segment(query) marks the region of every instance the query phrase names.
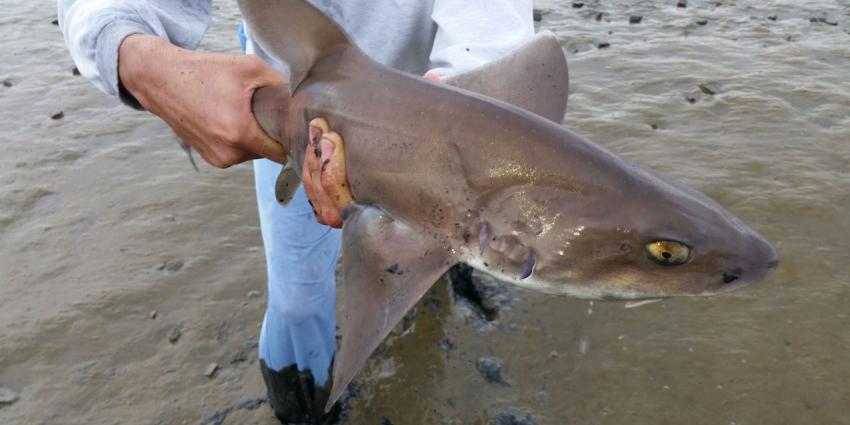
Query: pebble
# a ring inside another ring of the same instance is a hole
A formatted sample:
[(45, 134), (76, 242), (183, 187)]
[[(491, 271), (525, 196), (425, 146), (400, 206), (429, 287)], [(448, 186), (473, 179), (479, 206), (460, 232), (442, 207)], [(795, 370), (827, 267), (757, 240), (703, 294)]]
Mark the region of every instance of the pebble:
[(583, 7), (584, 5), (584, 3), (580, 2), (573, 2), (572, 5), (573, 8), (578, 9)]
[(156, 319), (158, 315), (158, 314), (157, 310), (152, 310), (149, 314), (149, 319), (152, 320)]
[(778, 17), (778, 15), (774, 14), (775, 15), (771, 15), (767, 16), (767, 19), (772, 21), (776, 21)]
[(708, 21), (705, 19), (700, 19), (696, 21), (697, 26), (698, 25), (703, 26), (707, 25)]
[(178, 271), (183, 267), (184, 263), (178, 260), (170, 260), (163, 263), (156, 269), (160, 271), (165, 270), (170, 272), (174, 272)]
[(57, 25), (58, 27), (59, 23), (58, 19), (55, 19), (50, 22), (54, 25)]
[(72, 75), (76, 76), (80, 76), (81, 74), (78, 68), (76, 67), (75, 66), (72, 70)]
[(455, 343), (450, 339), (448, 338), (444, 338), (446, 339), (441, 340), (439, 344), (440, 348), (446, 351), (452, 351), (455, 347)]
[(538, 9), (534, 9), (533, 12), (533, 19), (535, 22), (539, 22), (542, 21), (542, 15), (543, 15), (542, 11)]
[(63, 110), (52, 115), (51, 116), (50, 118), (54, 120), (59, 120), (63, 118), (64, 118), (64, 114)]
[(4, 79), (3, 82), (3, 86), (6, 87), (12, 87), (13, 85), (12, 81), (9, 79)]
[(690, 93), (686, 95), (685, 98), (688, 103), (693, 104), (698, 100), (696, 95), (692, 93)]
[(380, 419), (380, 425), (394, 425), (394, 423), (386, 417), (382, 416)]
[(167, 336), (168, 339), (171, 344), (176, 344), (182, 335), (182, 332), (179, 327), (174, 327), (169, 330)]
[(686, 8), (687, 6), (687, 1), (685, 0), (678, 0), (677, 5), (678, 8)]
[(232, 357), (230, 361), (231, 364), (234, 364), (244, 362), (248, 360), (247, 354), (243, 351), (237, 351)]
[(493, 357), (483, 357), (478, 360), (477, 365), (479, 371), (486, 381), (492, 383), (496, 383), (504, 385), (509, 385), (503, 377), (501, 372), (502, 366), (502, 362), (500, 359)]
[(557, 351), (553, 350), (548, 355), (548, 359), (550, 359), (550, 360), (558, 358), (559, 354)]
[(600, 49), (604, 49), (609, 47), (611, 46), (610, 43), (606, 42), (600, 42), (597, 47)]
[(629, 23), (632, 24), (638, 24), (642, 22), (643, 17), (639, 15), (631, 15), (629, 18)]
[(16, 401), (18, 397), (16, 393), (10, 389), (5, 387), (0, 387), (0, 405), (5, 404), (10, 404)]
[(258, 298), (262, 295), (262, 291), (252, 290), (248, 292), (246, 296), (250, 299), (254, 298)]
[(536, 425), (536, 422), (533, 417), (530, 413), (526, 414), (525, 417), (517, 416), (517, 414), (510, 412), (505, 412), (498, 414), (491, 423), (491, 425)]
[(204, 376), (211, 378), (214, 376), (219, 367), (217, 363), (213, 362), (208, 364), (204, 370)]
[(715, 95), (718, 91), (717, 87), (713, 85), (709, 84), (699, 84), (698, 86), (701, 91), (706, 94), (711, 96)]
[(824, 17), (812, 17), (811, 19), (810, 17), (810, 22), (815, 23), (823, 23), (832, 26), (837, 26), (838, 24), (837, 22), (831, 21)]

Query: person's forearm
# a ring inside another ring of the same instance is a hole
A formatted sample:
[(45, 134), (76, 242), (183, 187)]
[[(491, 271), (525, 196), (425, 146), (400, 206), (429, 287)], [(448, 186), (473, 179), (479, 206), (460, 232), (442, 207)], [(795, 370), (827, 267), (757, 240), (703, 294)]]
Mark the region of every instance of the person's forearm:
[(195, 48), (209, 25), (212, 9), (210, 0), (196, 0), (176, 2), (169, 0), (58, 0), (58, 14), (60, 26), (70, 53), (81, 73), (100, 89), (113, 96), (119, 96), (126, 104), (137, 107), (136, 101), (128, 93), (119, 91), (118, 64), (119, 46), (128, 35), (138, 33), (154, 35), (188, 48)]
[(182, 69), (185, 61), (190, 60), (191, 52), (180, 48), (159, 37), (145, 34), (133, 34), (126, 37), (120, 45), (118, 53), (118, 71), (119, 83), (124, 90), (137, 99), (144, 108), (155, 113), (157, 98), (165, 97), (177, 89), (174, 85), (178, 83), (173, 75), (182, 72), (184, 76), (186, 71)]

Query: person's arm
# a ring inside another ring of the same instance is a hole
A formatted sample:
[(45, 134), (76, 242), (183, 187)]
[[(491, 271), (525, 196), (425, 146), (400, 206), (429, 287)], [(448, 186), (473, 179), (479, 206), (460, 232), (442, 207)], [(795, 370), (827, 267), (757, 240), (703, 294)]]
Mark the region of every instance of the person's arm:
[(433, 75), (446, 76), (467, 71), (502, 57), (515, 50), (534, 35), (532, 0), (435, 0), (432, 14), (432, 18), (438, 27), (430, 57), (431, 69), (426, 75), (431, 79)]
[(262, 131), (251, 113), (250, 104), (254, 89), (261, 86), (285, 83), (285, 77), (254, 55), (230, 55), (196, 52), (189, 50), (196, 47), (209, 25), (211, 13), (211, 0), (180, 1), (162, 0), (135, 1), (125, 0), (58, 0), (60, 25), (70, 52), (80, 71), (100, 89), (137, 108), (143, 108), (161, 117), (210, 164), (222, 168), (262, 156), (282, 163), (286, 160), (283, 148)]

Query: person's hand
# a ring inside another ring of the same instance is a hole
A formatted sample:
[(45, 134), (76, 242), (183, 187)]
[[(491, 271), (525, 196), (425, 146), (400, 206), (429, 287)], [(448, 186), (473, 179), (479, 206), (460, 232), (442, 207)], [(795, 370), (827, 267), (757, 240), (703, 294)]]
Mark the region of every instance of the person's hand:
[(234, 55), (196, 52), (180, 48), (158, 37), (135, 33), (125, 38), (119, 48), (119, 79), (124, 88), (138, 100), (143, 107), (168, 123), (179, 137), (189, 144), (211, 165), (222, 168), (261, 157), (281, 163), (285, 163), (286, 153), (281, 145), (272, 139), (260, 128), (251, 112), (251, 101), (254, 90), (259, 87), (286, 83), (286, 78), (256, 55)]
[(327, 121), (321, 118), (315, 118), (309, 124), (309, 131), (310, 143), (306, 152), (302, 170), (302, 180), (306, 194), (311, 203), (315, 215), (318, 222), (332, 227), (339, 228), (343, 225), (341, 214), (342, 209), (354, 199), (347, 180), (343, 139), (338, 133), (332, 131)]

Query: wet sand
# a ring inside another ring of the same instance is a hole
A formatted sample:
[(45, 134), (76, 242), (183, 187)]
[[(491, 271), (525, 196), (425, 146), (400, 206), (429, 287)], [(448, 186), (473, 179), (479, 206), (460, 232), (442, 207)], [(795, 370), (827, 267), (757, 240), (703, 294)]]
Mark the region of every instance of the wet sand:
[[(455, 298), (442, 282), (419, 304), (413, 327), (384, 344), (358, 379), (349, 424), (490, 424), (503, 413), (542, 424), (850, 424), (850, 237), (850, 4), (828, 1), (688, 1), (684, 9), (671, 2), (560, 2), (539, 0), (541, 27), (557, 33), (569, 56), (572, 87), (566, 125), (616, 152), (702, 189), (778, 245), (782, 258), (780, 268), (767, 281), (739, 292), (710, 299), (676, 299), (627, 310), (622, 303), (593, 303), (505, 288), (497, 296), (503, 308), (489, 321)], [(265, 271), (249, 165), (222, 171), (203, 166), (196, 175), (164, 123), (116, 104), (75, 74), (56, 25), (54, 2), (2, 2), (0, 63), (0, 195), (0, 386), (13, 390), (18, 400), (0, 406), (0, 424), (216, 424), (214, 413), (230, 410), (222, 424), (275, 424), (267, 405), (241, 402), (264, 396), (256, 355), (256, 343), (265, 300)], [(206, 50), (237, 52), (235, 3), (216, 3), (215, 24), (201, 46)], [(477, 366), (483, 356), (500, 359), (505, 384), (487, 381)], [(213, 361), (219, 366), (212, 378), (203, 374)]]

